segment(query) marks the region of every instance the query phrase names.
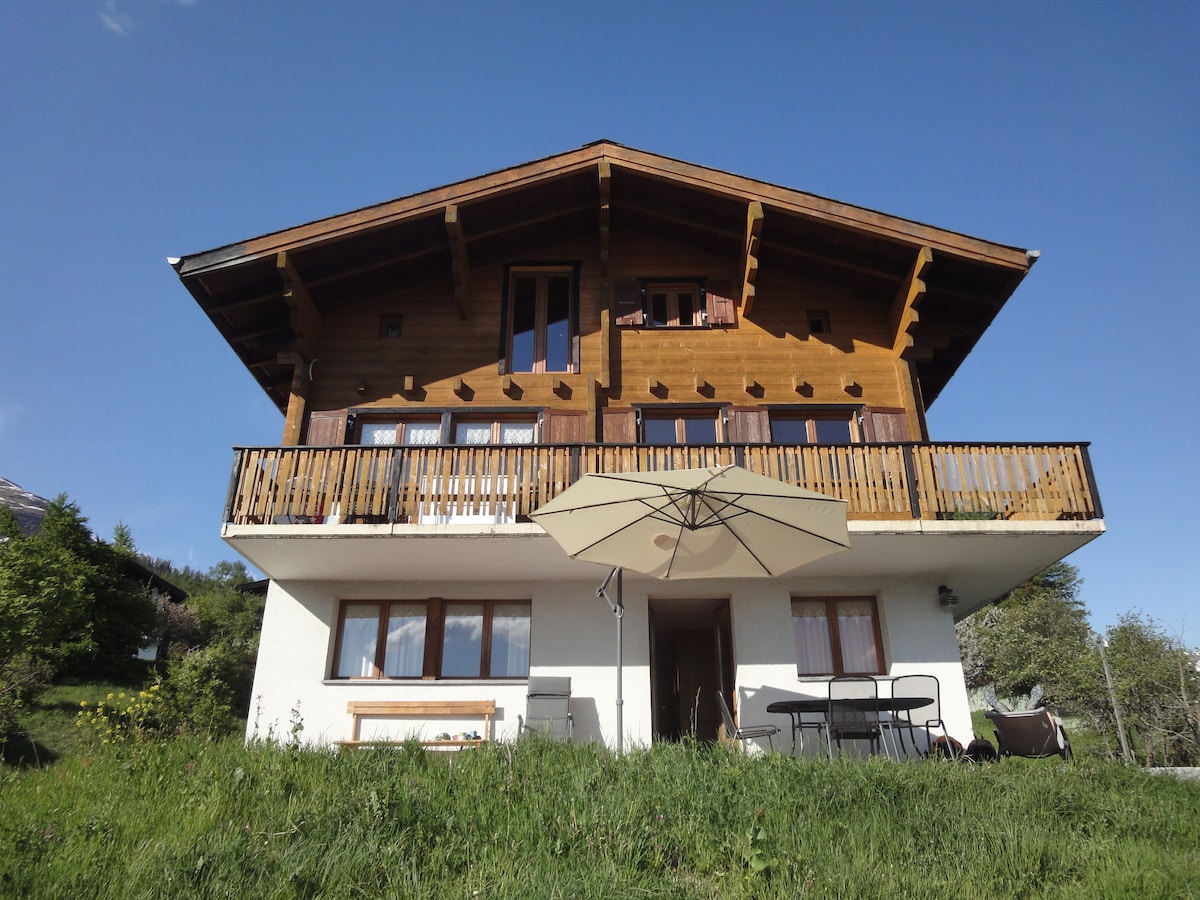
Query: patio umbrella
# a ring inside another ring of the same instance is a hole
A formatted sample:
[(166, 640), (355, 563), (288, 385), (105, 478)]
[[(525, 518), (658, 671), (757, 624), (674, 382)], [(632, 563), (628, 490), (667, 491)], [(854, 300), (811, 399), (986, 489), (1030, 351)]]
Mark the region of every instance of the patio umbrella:
[[(772, 577), (849, 547), (845, 502), (733, 466), (651, 472), (589, 474), (530, 515), (571, 557), (614, 567), (597, 594), (608, 599), (618, 620), (618, 750), (621, 743), (621, 620), (623, 611), (620, 570), (631, 570), (662, 579)], [(615, 572), (618, 595), (615, 602), (607, 596)]]

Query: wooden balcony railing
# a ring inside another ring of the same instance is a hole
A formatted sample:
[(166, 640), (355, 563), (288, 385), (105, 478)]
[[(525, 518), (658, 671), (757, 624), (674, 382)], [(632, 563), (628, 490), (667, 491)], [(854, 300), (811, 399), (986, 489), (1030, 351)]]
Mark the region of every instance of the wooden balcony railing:
[(558, 495), (586, 473), (659, 470), (732, 464), (848, 502), (849, 519), (944, 519), (1093, 520), (1102, 516), (1085, 444), (903, 444), (801, 445), (752, 444), (665, 446), (598, 444), (452, 446), (364, 446), (237, 448), (224, 519), (231, 524), (509, 522), (522, 521), (541, 504)]

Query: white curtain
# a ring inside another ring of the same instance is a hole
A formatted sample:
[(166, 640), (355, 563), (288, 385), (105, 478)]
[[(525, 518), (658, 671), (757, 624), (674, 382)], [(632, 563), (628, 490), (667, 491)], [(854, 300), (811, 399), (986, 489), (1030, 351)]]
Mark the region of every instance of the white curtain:
[(396, 443), (397, 423), (364, 423), (361, 428), (360, 435), (360, 444), (365, 445), (377, 446), (382, 445), (392, 445)]
[(834, 670), (830, 629), (825, 600), (808, 601), (795, 599), (792, 603), (792, 620), (798, 671), (800, 675), (832, 674)]
[(481, 673), (483, 622), (483, 603), (447, 603), (445, 616), (442, 667), (441, 674), (445, 677), (479, 677)]
[(879, 672), (879, 660), (877, 659), (874, 624), (874, 604), (869, 600), (841, 600), (836, 603), (840, 641), (844, 670), (846, 674), (875, 673)]
[(349, 604), (344, 612), (341, 642), (339, 647), (337, 677), (373, 677), (375, 673), (375, 661), (379, 616), (379, 605), (373, 604)]
[(533, 444), (535, 426), (533, 422), (501, 422), (500, 427), (500, 444)]
[(415, 423), (406, 423), (404, 430), (404, 444), (409, 445), (435, 445), (440, 443), (441, 429), (440, 423), (432, 422), (419, 422)]
[(530, 629), (530, 604), (495, 604), (493, 612), (490, 671), (491, 677), (527, 677), (529, 670)]
[(385, 677), (420, 677), (423, 672), (423, 654), (426, 630), (426, 604), (418, 602), (390, 603), (383, 673)]

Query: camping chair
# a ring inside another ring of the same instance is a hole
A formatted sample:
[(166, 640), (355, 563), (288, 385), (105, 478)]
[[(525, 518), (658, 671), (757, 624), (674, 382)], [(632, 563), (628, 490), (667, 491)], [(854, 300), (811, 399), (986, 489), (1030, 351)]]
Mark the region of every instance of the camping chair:
[(722, 691), (717, 691), (715, 695), (727, 739), (743, 742), (743, 750), (745, 740), (767, 737), (769, 746), (773, 750), (773, 736), (781, 732), (780, 728), (772, 724), (737, 726)]
[[(869, 676), (838, 676), (829, 681), (829, 704), (827, 716), (827, 740), (831, 761), (835, 742), (840, 754), (843, 740), (865, 740), (869, 742), (871, 753), (877, 753), (883, 737), (883, 731), (878, 704), (878, 686), (876, 680)], [(887, 748), (885, 743), (884, 749), (887, 756)]]
[(573, 721), (570, 711), (571, 678), (563, 676), (531, 676), (528, 681), (526, 717), (518, 716), (518, 734), (537, 733), (557, 739), (571, 740)]
[[(903, 731), (907, 730), (913, 750), (919, 752), (917, 729), (921, 729), (925, 735), (925, 755), (934, 749), (936, 736), (946, 738), (943, 743), (952, 748), (941, 713), (940, 696), (940, 684), (936, 676), (923, 674), (910, 674), (895, 677), (892, 681), (892, 698), (928, 698), (930, 702), (910, 710), (896, 710), (891, 719), (881, 720), (881, 726), (893, 733), (893, 746), (898, 738), (900, 755), (907, 755)], [(935, 730), (941, 733), (935, 735)]]
[(1035, 758), (1058, 755), (1065, 760), (1070, 760), (1072, 756), (1071, 746), (1059, 719), (1045, 708), (1008, 712), (997, 710), (987, 710), (984, 715), (993, 723), (1000, 756), (1016, 756)]

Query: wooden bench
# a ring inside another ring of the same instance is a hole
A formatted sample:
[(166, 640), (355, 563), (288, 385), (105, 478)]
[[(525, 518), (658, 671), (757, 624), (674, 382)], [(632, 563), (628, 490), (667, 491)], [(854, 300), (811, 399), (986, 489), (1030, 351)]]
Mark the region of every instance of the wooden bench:
[(480, 739), (427, 739), (418, 741), (422, 746), (434, 748), (452, 748), (477, 745), (490, 739), (491, 719), (496, 710), (495, 701), (444, 700), (438, 701), (349, 701), (346, 709), (353, 719), (350, 740), (336, 742), (339, 747), (398, 745), (406, 743), (405, 739), (385, 739), (381, 740), (363, 739), (361, 734), (362, 718), (367, 717), (388, 717), (393, 718), (416, 717), (482, 717), (483, 725)]

